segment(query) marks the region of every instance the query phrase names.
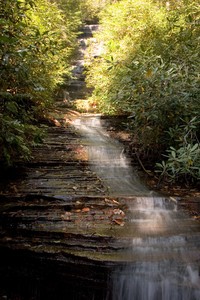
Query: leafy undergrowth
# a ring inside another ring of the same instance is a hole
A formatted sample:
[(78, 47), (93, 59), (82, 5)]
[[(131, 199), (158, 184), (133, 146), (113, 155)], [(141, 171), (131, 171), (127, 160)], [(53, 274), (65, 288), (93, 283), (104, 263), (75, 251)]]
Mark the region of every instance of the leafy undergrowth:
[(126, 114), (130, 117), (128, 127), (132, 134), (132, 151), (145, 165), (147, 160), (153, 163), (158, 176), (165, 182), (167, 180), (183, 184), (192, 185), (197, 184), (200, 179), (200, 130), (199, 79), (199, 28), (199, 1), (153, 1), (136, 1), (122, 0), (111, 5), (101, 14), (100, 23), (101, 29), (96, 36), (97, 42), (103, 45), (103, 53), (88, 64), (86, 80), (89, 88), (93, 88), (93, 93), (90, 99), (91, 103), (95, 104), (98, 110), (105, 114), (112, 115)]
[(139, 145), (134, 143), (130, 132), (127, 128), (125, 121), (124, 123), (125, 118), (113, 118), (108, 117), (106, 124), (108, 132), (111, 137), (116, 139), (123, 143), (126, 151), (127, 155), (131, 157), (133, 166), (138, 169), (139, 174), (142, 179), (146, 183), (150, 190), (153, 190), (167, 196), (172, 197), (178, 201), (178, 204), (196, 219), (200, 220), (200, 184), (198, 181), (194, 183), (182, 181), (171, 181), (166, 177), (161, 178), (158, 174), (154, 169), (156, 157), (151, 153), (146, 153), (146, 155), (141, 156), (139, 152)]

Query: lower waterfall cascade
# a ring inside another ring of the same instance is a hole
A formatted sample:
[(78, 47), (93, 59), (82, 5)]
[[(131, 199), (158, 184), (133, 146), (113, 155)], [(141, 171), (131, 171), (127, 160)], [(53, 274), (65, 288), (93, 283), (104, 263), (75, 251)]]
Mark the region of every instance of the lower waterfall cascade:
[(178, 210), (176, 202), (156, 194), (148, 189), (139, 179), (123, 152), (123, 146), (119, 143), (111, 139), (101, 124), (101, 120), (100, 116), (88, 115), (83, 115), (82, 117), (75, 120), (74, 125), (81, 132), (85, 145), (88, 145), (88, 156), (91, 167), (94, 171), (108, 187), (108, 191), (111, 196), (115, 195), (122, 196), (134, 196), (135, 198), (130, 205), (129, 209), (131, 213), (131, 222), (134, 226), (135, 230), (133, 233), (132, 244), (129, 248), (124, 250), (125, 260), (129, 260), (116, 268), (112, 275), (110, 283), (112, 290), (106, 299), (117, 300), (196, 300), (200, 299), (200, 243), (199, 226), (183, 212)]

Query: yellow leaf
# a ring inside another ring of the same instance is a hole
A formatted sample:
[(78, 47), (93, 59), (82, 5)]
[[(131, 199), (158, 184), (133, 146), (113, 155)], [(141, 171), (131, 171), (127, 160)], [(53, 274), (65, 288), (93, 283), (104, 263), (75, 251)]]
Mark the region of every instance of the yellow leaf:
[(146, 73), (146, 77), (149, 78), (151, 78), (153, 74), (152, 70), (150, 69), (148, 69)]

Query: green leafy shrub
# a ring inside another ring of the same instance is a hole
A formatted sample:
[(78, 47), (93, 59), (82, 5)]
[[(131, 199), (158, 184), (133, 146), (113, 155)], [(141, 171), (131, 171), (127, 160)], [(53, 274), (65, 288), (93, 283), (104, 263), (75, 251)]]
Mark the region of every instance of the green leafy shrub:
[[(88, 86), (93, 87), (94, 91), (90, 101), (96, 104), (101, 112), (107, 114), (127, 114), (130, 118), (130, 129), (133, 135), (133, 139), (141, 153), (149, 152), (149, 148), (154, 155), (154, 159), (158, 159), (171, 146), (177, 145), (168, 132), (178, 127), (180, 129), (188, 121), (200, 115), (199, 93), (200, 89), (199, 81), (200, 59), (200, 28), (199, 1), (168, 1), (166, 6), (166, 1), (135, 1), (123, 0), (110, 6), (102, 13), (100, 23), (102, 28), (96, 37), (98, 42), (103, 41), (104, 47), (104, 53), (89, 65), (87, 78)], [(199, 139), (199, 124), (196, 133)], [(190, 144), (192, 150), (194, 144)]]
[(27, 159), (30, 157), (31, 147), (35, 142), (40, 140), (41, 133), (37, 125), (41, 116), (53, 101), (53, 95), (57, 85), (63, 82), (64, 75), (69, 76), (73, 54), (77, 46), (77, 41), (76, 39), (81, 20), (79, 6), (79, 0), (75, 1), (69, 0), (50, 1), (46, 0), (18, 0), (4, 1), (0, 0), (0, 79), (0, 154), (0, 160), (3, 160), (8, 165), (19, 159)]
[(80, 8), (82, 16), (82, 21), (88, 23), (94, 23), (98, 22), (100, 12), (108, 5), (113, 2), (115, 2), (115, 0), (80, 0)]
[(172, 139), (174, 146), (170, 146), (166, 151), (166, 153), (163, 157), (167, 158), (160, 163), (156, 163), (157, 172), (160, 173), (160, 179), (167, 178), (173, 181), (180, 181), (193, 182), (200, 179), (200, 145), (198, 137), (199, 127), (200, 121), (196, 116), (193, 119), (179, 127), (174, 128), (170, 128), (169, 134)]
[(200, 145), (197, 143), (193, 145), (189, 144), (184, 146), (177, 149), (170, 147), (170, 148), (165, 156), (167, 160), (160, 163), (156, 163), (157, 171), (161, 173), (161, 178), (166, 177), (172, 181), (183, 181), (188, 183), (190, 182), (194, 182), (194, 180), (199, 180), (200, 178)]
[(48, 102), (56, 85), (62, 81), (63, 74), (70, 71), (70, 62), (72, 53), (76, 43), (75, 36), (75, 30), (77, 32), (80, 22), (74, 18), (66, 20), (66, 16), (63, 11), (59, 8), (57, 3), (45, 0), (23, 1), (4, 1), (0, 8), (0, 14), (2, 19), (1, 23), (0, 54), (2, 59), (0, 65), (1, 84), (0, 85), (1, 90), (8, 91), (14, 93), (31, 93), (43, 103)]
[(28, 160), (31, 155), (31, 148), (37, 144), (42, 140), (43, 133), (41, 129), (39, 129), (37, 125), (33, 125), (35, 120), (34, 115), (36, 115), (37, 109), (35, 104), (30, 97), (30, 95), (24, 95), (15, 94), (17, 95), (12, 95), (8, 93), (2, 93), (0, 96), (1, 101), (0, 112), (0, 161), (2, 161), (5, 166), (10, 166), (19, 159), (24, 160)]
[(0, 127), (0, 161), (3, 161), (4, 166), (11, 166), (15, 163), (20, 160), (28, 160), (31, 156), (31, 148), (36, 145), (40, 141), (41, 143), (42, 134), (41, 130), (38, 129), (38, 127), (28, 124), (24, 124), (7, 116), (8, 117), (1, 118)]

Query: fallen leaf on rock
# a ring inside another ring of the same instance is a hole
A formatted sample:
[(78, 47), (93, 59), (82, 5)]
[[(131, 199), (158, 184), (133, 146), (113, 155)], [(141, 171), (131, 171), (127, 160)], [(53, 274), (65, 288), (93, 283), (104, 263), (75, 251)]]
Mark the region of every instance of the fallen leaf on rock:
[(177, 199), (175, 199), (175, 198), (170, 196), (170, 198), (169, 196), (170, 200), (176, 203), (177, 203)]
[(120, 209), (114, 209), (113, 212), (114, 215), (119, 215), (123, 217), (125, 216), (125, 213)]
[(103, 200), (106, 202), (110, 202), (110, 200), (106, 198)]
[(115, 219), (113, 220), (117, 225), (124, 226), (125, 224), (125, 222), (123, 220), (119, 219)]
[(53, 121), (56, 127), (61, 127), (61, 123), (56, 119), (53, 120)]
[(113, 199), (112, 198), (112, 202), (118, 205), (119, 205), (121, 204), (117, 201)]
[(109, 199), (105, 198), (104, 200), (107, 204), (108, 206), (113, 207), (117, 205), (119, 205), (121, 204), (117, 201), (113, 199)]
[(82, 212), (89, 212), (90, 210), (90, 208), (86, 207), (82, 209)]

